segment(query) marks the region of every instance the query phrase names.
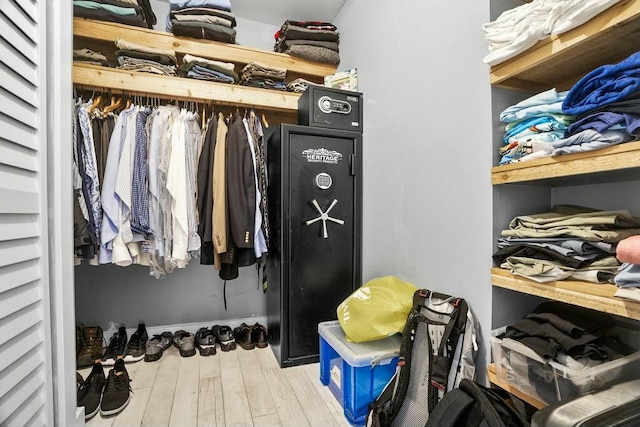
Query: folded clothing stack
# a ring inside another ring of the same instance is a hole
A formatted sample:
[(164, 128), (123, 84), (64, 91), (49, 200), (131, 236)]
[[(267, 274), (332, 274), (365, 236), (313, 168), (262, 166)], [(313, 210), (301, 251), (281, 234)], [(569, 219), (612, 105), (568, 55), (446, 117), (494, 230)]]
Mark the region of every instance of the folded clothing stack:
[(276, 43), (273, 50), (312, 61), (337, 65), (340, 61), (339, 52), (339, 33), (336, 31), (337, 27), (330, 23), (314, 21), (299, 21), (287, 20), (275, 34)]
[(152, 28), (157, 21), (156, 17), (151, 7), (149, 0), (73, 0), (74, 16), (124, 24), (141, 27)]
[(183, 58), (183, 63), (179, 69), (179, 74), (186, 77), (225, 83), (234, 83), (238, 80), (238, 76), (234, 69), (234, 63), (221, 62), (186, 54)]
[(172, 32), (176, 35), (191, 37), (201, 39), (205, 39), (228, 43), (235, 44), (236, 38), (236, 32), (235, 28), (236, 24), (235, 16), (231, 11), (231, 5), (230, 0), (170, 0), (170, 13), (167, 19), (167, 30)]
[(268, 67), (262, 64), (255, 62), (251, 62), (244, 67), (240, 76), (240, 84), (247, 86), (280, 90), (287, 91), (286, 72), (285, 68)]
[(96, 52), (90, 49), (86, 48), (79, 49), (73, 49), (73, 61), (96, 65), (114, 67), (118, 64), (108, 60), (107, 57), (100, 52)]
[(539, 41), (550, 35), (561, 34), (581, 25), (608, 8), (619, 2), (619, 0), (534, 0), (504, 12), (494, 21), (482, 25), (489, 48), (489, 52), (482, 61), (492, 66), (499, 64), (513, 57), (535, 45)]
[(175, 52), (167, 49), (152, 48), (121, 39), (116, 39), (115, 44), (118, 49), (116, 52), (117, 59), (119, 64), (117, 68), (131, 71), (139, 71), (171, 76), (176, 76), (176, 57)]
[(499, 150), (501, 156), (500, 165), (504, 164), (534, 160), (543, 157), (551, 156), (556, 142), (564, 138), (564, 132), (571, 124), (575, 120), (574, 116), (562, 114), (562, 103), (568, 92), (558, 92), (554, 89), (549, 89), (526, 99), (504, 110), (500, 115), (500, 121), (506, 123), (505, 132), (503, 139), (504, 143)]

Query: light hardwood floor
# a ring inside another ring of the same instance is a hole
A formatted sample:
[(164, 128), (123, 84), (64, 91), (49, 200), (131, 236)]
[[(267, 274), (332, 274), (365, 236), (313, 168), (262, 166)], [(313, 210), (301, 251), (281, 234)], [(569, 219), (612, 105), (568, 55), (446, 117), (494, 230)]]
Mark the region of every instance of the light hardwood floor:
[[(328, 389), (319, 382), (319, 363), (283, 369), (279, 368), (270, 348), (249, 350), (238, 349), (228, 352), (218, 351), (215, 356), (203, 357), (198, 354), (189, 358), (181, 358), (176, 348), (170, 347), (159, 361), (149, 363), (142, 361), (125, 365), (131, 378), (133, 391), (130, 403), (121, 413), (111, 417), (103, 417), (99, 414), (87, 422), (89, 427), (106, 426), (152, 426), (184, 426), (195, 427), (254, 426), (258, 427), (285, 426), (297, 427), (314, 426), (350, 426), (343, 414), (342, 407)], [(79, 371), (85, 377), (89, 374), (90, 368)], [(106, 376), (111, 367), (105, 367)]]

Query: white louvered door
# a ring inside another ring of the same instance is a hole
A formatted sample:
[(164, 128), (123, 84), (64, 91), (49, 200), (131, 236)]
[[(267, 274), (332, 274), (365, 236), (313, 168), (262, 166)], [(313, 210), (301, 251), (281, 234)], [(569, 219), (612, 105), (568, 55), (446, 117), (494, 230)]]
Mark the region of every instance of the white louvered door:
[(51, 378), (50, 323), (48, 282), (46, 180), (47, 143), (46, 120), (46, 25), (45, 2), (32, 0), (0, 0), (0, 426), (52, 425), (53, 403)]

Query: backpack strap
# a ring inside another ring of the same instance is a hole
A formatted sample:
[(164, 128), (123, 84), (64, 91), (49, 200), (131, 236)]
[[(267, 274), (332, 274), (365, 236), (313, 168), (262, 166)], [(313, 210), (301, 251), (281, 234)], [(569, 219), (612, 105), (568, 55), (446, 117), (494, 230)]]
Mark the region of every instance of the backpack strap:
[(413, 308), (409, 314), (403, 330), (398, 362), (396, 372), (375, 401), (369, 405), (369, 412), (367, 418), (367, 427), (389, 427), (402, 406), (408, 388), (411, 365), (411, 358), (414, 340), (418, 323), (423, 316), (420, 312), (426, 298), (428, 294), (428, 290), (419, 290), (414, 293), (414, 304)]
[[(418, 323), (424, 320), (424, 316), (420, 312), (423, 303), (419, 301), (421, 297), (423, 302), (426, 296), (415, 295), (427, 290), (419, 290), (414, 293), (414, 303), (418, 300), (409, 315), (403, 331), (399, 357), (398, 364), (398, 369), (396, 375), (397, 379), (393, 393), (391, 412), (389, 419), (389, 423), (394, 419), (400, 410), (404, 401), (410, 381), (411, 363), (413, 347)], [(432, 351), (430, 341), (429, 342), (429, 351), (428, 353), (429, 363), (431, 363), (431, 355)]]
[(469, 394), (458, 388), (445, 394), (443, 398), (430, 414), (426, 427), (456, 427), (461, 416), (466, 410), (474, 404), (474, 400)]

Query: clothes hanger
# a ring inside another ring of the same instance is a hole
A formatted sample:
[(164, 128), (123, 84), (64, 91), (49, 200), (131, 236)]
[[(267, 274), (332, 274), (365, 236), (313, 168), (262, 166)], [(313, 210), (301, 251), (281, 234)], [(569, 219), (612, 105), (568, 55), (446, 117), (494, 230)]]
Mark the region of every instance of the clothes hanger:
[(264, 113), (262, 113), (261, 116), (261, 121), (264, 128), (268, 128), (269, 126), (269, 124)]
[(93, 110), (97, 108), (102, 101), (102, 96), (100, 95), (98, 95), (94, 100), (92, 104), (87, 108), (87, 114), (91, 113)]

